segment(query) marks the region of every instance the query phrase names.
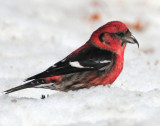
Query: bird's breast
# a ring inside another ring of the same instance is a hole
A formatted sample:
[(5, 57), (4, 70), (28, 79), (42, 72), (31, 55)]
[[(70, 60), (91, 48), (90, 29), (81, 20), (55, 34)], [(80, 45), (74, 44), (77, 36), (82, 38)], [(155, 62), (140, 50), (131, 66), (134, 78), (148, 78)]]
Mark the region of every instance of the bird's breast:
[[(100, 83), (103, 85), (110, 84), (112, 84), (114, 82), (121, 72), (123, 68), (123, 64), (124, 60), (123, 55), (117, 55), (119, 54), (115, 55), (115, 56), (112, 63), (111, 62), (110, 70), (105, 72)], [(108, 69), (107, 67), (106, 69)]]

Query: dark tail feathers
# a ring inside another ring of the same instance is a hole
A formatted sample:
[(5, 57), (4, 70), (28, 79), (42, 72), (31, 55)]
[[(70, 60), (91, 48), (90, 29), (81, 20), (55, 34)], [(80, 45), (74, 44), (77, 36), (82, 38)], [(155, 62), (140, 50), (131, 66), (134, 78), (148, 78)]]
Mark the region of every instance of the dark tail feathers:
[(39, 79), (37, 80), (33, 80), (22, 85), (12, 88), (3, 92), (5, 92), (5, 94), (7, 94), (20, 90), (33, 87), (37, 86), (41, 84), (45, 84), (47, 82), (43, 79)]

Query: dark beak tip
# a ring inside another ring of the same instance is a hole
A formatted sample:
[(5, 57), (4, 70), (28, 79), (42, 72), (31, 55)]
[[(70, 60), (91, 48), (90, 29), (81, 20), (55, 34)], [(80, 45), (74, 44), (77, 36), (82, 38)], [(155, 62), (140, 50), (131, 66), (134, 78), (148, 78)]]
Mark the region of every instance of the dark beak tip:
[(133, 35), (132, 38), (135, 43), (135, 45), (136, 43), (139, 49), (139, 44), (135, 37)]
[(131, 36), (125, 37), (122, 42), (122, 47), (124, 43), (126, 43), (137, 44), (138, 48), (139, 48), (139, 44), (135, 37), (132, 35)]
[(139, 49), (139, 44), (137, 40), (135, 43), (135, 45), (136, 43)]

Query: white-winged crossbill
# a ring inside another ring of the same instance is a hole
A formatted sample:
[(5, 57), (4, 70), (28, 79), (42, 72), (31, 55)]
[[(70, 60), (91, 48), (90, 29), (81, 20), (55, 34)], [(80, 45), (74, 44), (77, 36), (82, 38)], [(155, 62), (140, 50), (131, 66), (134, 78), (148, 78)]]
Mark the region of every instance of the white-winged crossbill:
[(28, 81), (24, 84), (14, 88), (5, 91), (6, 93), (10, 93), (16, 91), (27, 88), (43, 88), (63, 91), (76, 90), (84, 88), (88, 88), (92, 86), (111, 84), (114, 82), (121, 72), (123, 67), (124, 58), (124, 54), (125, 48), (127, 43), (135, 43), (139, 46), (138, 42), (135, 38), (131, 33), (125, 24), (119, 21), (113, 21), (106, 24), (94, 31), (89, 40), (85, 44), (62, 60), (53, 65), (43, 72), (29, 78), (24, 81)]

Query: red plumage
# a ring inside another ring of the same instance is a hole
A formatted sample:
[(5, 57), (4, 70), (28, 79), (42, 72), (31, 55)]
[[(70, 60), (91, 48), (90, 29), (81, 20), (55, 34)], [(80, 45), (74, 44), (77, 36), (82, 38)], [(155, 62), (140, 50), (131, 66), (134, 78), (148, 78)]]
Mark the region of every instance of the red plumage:
[(46, 88), (54, 90), (66, 91), (71, 90), (77, 90), (83, 88), (88, 88), (92, 86), (111, 84), (114, 82), (121, 72), (123, 68), (124, 57), (124, 53), (125, 49), (127, 43), (135, 43), (139, 45), (136, 39), (134, 38), (129, 30), (125, 24), (119, 21), (113, 21), (106, 24), (94, 31), (89, 40), (82, 46), (78, 49), (73, 52), (65, 58), (49, 68), (45, 71), (41, 73), (26, 79), (26, 83), (17, 87), (5, 91), (6, 93), (10, 93), (19, 90), (27, 88), (35, 87), (36, 88)]

